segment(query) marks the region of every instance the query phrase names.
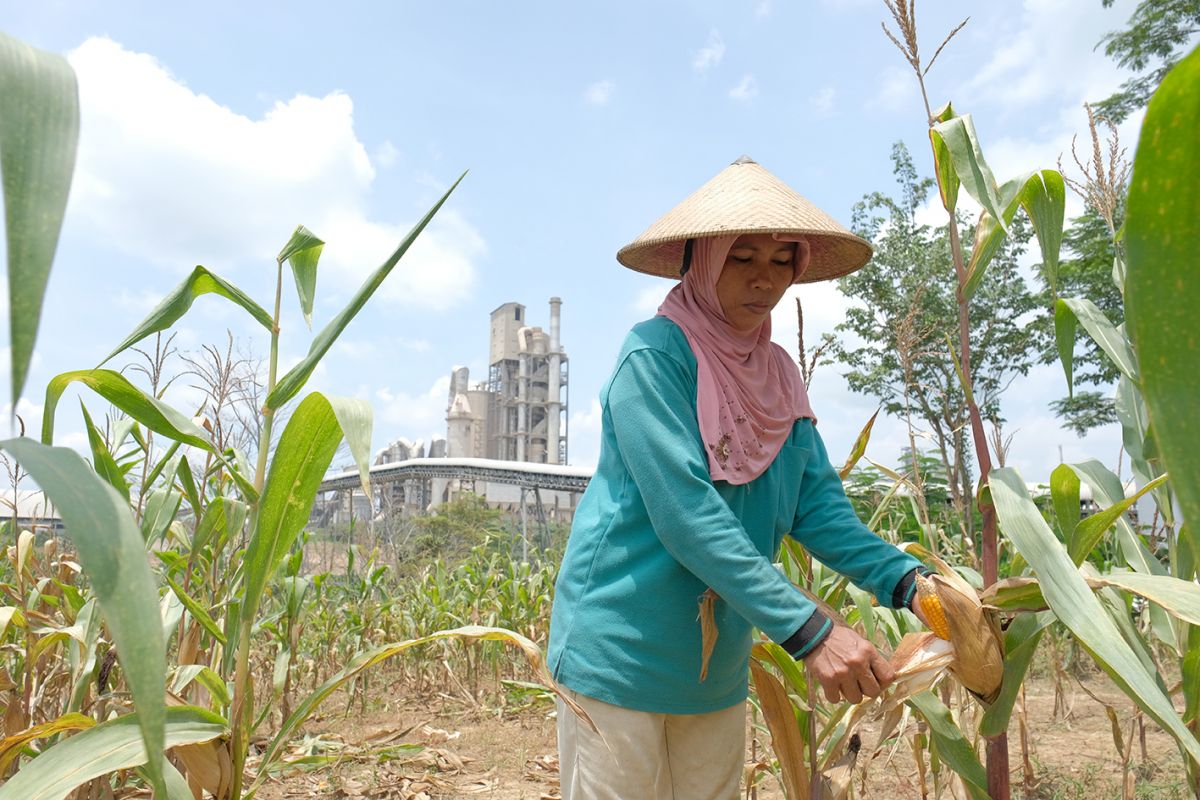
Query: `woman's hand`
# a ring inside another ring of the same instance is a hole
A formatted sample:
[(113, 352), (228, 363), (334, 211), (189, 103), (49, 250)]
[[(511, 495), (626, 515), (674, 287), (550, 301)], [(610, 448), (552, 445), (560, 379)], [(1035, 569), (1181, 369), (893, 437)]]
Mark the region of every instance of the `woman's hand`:
[(835, 624), (828, 637), (803, 659), (812, 677), (821, 685), (829, 702), (837, 702), (842, 698), (851, 703), (858, 704), (865, 697), (877, 698), (894, 679), (894, 669), (875, 647), (849, 627)]

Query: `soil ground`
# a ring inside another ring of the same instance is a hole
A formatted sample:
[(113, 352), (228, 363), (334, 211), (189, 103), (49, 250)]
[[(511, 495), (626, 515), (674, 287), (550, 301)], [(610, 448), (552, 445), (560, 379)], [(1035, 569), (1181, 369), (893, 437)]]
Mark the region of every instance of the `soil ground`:
[[(263, 800), (303, 798), (427, 800), (434, 798), (487, 798), (491, 800), (549, 800), (559, 797), (553, 705), (540, 699), (519, 710), (496, 711), (444, 695), (421, 699), (401, 699), (398, 691), (394, 699), (369, 702), (365, 711), (357, 707), (346, 716), (333, 698), (326, 707), (337, 712), (310, 719), (290, 758), (310, 756), (321, 762), (309, 771), (293, 769), (269, 781), (258, 795)], [(1079, 800), (1122, 798), (1125, 775), (1114, 741), (1113, 725), (1102, 702), (1114, 708), (1125, 742), (1133, 730), (1129, 776), (1136, 799), (1149, 800), (1187, 799), (1180, 754), (1170, 738), (1151, 723), (1145, 725), (1145, 760), (1131, 703), (1102, 675), (1094, 673), (1057, 691), (1053, 681), (1037, 677), (1027, 686), (1028, 766), (1023, 759), (1017, 713), (1009, 733), (1013, 796), (1030, 800)], [(864, 747), (858, 763), (852, 797), (878, 799), (962, 796), (947, 786), (939, 793), (927, 772), (924, 796), (907, 735), (898, 746), (871, 755), (876, 735), (868, 724), (862, 732)], [(760, 770), (753, 796), (763, 800), (783, 800), (776, 776)], [(756, 760), (770, 761), (763, 753), (770, 736), (760, 731), (754, 737)]]

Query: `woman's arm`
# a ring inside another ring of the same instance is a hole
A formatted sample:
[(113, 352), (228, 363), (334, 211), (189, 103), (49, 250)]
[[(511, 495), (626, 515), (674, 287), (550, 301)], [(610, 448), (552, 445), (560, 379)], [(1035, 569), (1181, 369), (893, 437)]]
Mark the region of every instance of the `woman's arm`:
[(816, 558), (834, 570), (846, 576), (858, 586), (874, 594), (880, 604), (892, 608), (908, 607), (915, 585), (913, 581), (914, 571), (923, 566), (919, 561), (877, 536), (861, 522), (846, 496), (840, 477), (831, 464), (824, 444), (814, 425), (810, 425), (811, 452), (803, 474), (797, 511), (791, 533)]

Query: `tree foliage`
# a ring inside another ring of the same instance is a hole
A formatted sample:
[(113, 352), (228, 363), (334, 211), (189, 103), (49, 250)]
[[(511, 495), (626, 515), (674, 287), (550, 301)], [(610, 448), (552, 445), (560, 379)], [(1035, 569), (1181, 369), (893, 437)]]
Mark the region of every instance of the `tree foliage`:
[[(1109, 33), (1101, 41), (1107, 55), (1116, 60), (1119, 66), (1140, 73), (1124, 82), (1119, 90), (1095, 106), (1098, 113), (1115, 123), (1122, 121), (1131, 113), (1145, 106), (1151, 95), (1165, 76), (1189, 49), (1188, 45), (1200, 30), (1200, 0), (1142, 0), (1128, 21), (1126, 29)], [(1102, 0), (1105, 7), (1112, 7), (1114, 0)]]
[[(837, 329), (854, 336), (838, 344), (832, 356), (850, 369), (845, 375), (852, 391), (880, 399), (886, 413), (925, 425), (950, 481), (957, 507), (972, 496), (967, 434), (968, 408), (948, 347), (958, 357), (956, 282), (945, 228), (918, 223), (917, 214), (935, 185), (931, 179), (919, 177), (906, 147), (897, 142), (892, 154), (898, 197), (875, 191), (855, 206), (853, 221), (855, 232), (872, 242), (876, 252), (870, 267), (839, 280), (839, 290), (856, 302)], [(1028, 223), (1020, 217), (1013, 221), (1013, 234), (990, 266), (988, 277), (972, 300), (972, 365), (975, 397), (986, 419), (1001, 422), (1000, 396), (1015, 376), (1027, 374), (1038, 354), (1038, 343), (1027, 321), (1038, 303), (1018, 271), (1016, 261), (1029, 238)]]

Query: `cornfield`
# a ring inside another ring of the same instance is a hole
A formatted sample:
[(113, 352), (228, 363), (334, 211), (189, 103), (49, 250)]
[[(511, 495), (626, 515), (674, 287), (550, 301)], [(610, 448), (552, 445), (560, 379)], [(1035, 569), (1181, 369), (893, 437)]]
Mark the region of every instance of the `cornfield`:
[[(275, 258), (274, 307), (264, 306), (213, 271), (199, 266), (94, 367), (61, 373), (46, 386), (43, 430), (0, 442), (13, 483), (35, 481), (52, 501), (66, 530), (7, 523), (0, 572), (1, 800), (146, 796), (248, 800), (290, 762), (288, 748), (321, 704), (334, 697), (348, 712), (383, 694), (448, 695), (493, 708), (514, 685), (548, 695), (558, 690), (542, 661), (557, 563), (554, 550), (524, 562), (506, 520), (493, 514), (454, 552), (409, 563), (362, 543), (346, 542), (344, 571), (305, 570), (310, 515), (316, 494), (340, 444), (346, 443), (368, 496), (372, 411), (368, 402), (303, 390), (318, 364), (463, 180), (461, 176), (311, 341), (306, 357), (279, 376), (280, 316), (288, 268), (305, 318), (313, 314), (316, 272), (325, 243), (301, 224)], [(1114, 324), (1087, 298), (1055, 297), (1055, 328), (1068, 387), (1075, 331), (1082, 327), (1121, 372), (1116, 407), (1138, 491), (1128, 498), (1119, 477), (1094, 459), (1057, 468), (1043, 497), (1034, 498), (1016, 470), (993, 463), (972, 391), (969, 302), (1018, 213), (1029, 217), (1053, 285), (1069, 179), (1044, 167), (1000, 183), (990, 172), (970, 115), (930, 106), (911, 3), (888, 2), (896, 28), (886, 30), (920, 81), (941, 202), (949, 216), (963, 338), (946, 349), (969, 405), (980, 476), (974, 503), (983, 527), (978, 549), (953, 518), (938, 518), (924, 502), (919, 464), (877, 471), (883, 487), (859, 506), (871, 530), (917, 554), (932, 570), (918, 590), (935, 632), (923, 631), (913, 614), (885, 609), (788, 541), (780, 567), (840, 624), (852, 626), (891, 655), (899, 679), (880, 701), (855, 705), (822, 702), (801, 665), (771, 641), (758, 641), (751, 656), (755, 729), (773, 748), (748, 770), (748, 791), (772, 774), (790, 800), (851, 797), (855, 780), (883, 754), (910, 753), (926, 796), (1010, 798), (1009, 729), (1025, 732), (1023, 682), (1040, 647), (1091, 661), (1137, 708), (1137, 726), (1156, 725), (1175, 742), (1190, 794), (1200, 799), (1200, 552), (1200, 425), (1194, 316), (1200, 289), (1187, 275), (1200, 242), (1200, 92), (1200, 51), (1193, 51), (1164, 81), (1149, 109), (1126, 197), (1128, 223), (1111, 231), (1129, 326)], [(14, 402), (22, 395), (71, 178), (79, 129), (74, 75), (63, 60), (0, 34), (0, 155), (4, 163)], [(259, 324), (270, 357), (250, 453), (222, 432), (219, 398), (211, 393), (197, 417), (170, 406), (156, 377), (143, 386), (109, 365), (164, 337), (202, 295), (214, 295)], [(68, 387), (84, 388), (104, 405), (82, 406), (89, 458), (53, 443), (59, 400)], [(1134, 733), (1106, 706), (1132, 798)], [(1138, 527), (1127, 512), (1143, 496), (1154, 502), (1161, 529)], [(968, 246), (960, 238), (960, 194), (982, 208)], [(841, 472), (846, 480), (869, 446), (868, 422)], [(1079, 514), (1083, 484), (1101, 507), (1093, 516)]]

